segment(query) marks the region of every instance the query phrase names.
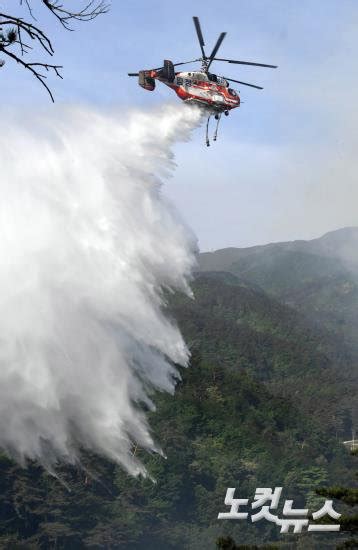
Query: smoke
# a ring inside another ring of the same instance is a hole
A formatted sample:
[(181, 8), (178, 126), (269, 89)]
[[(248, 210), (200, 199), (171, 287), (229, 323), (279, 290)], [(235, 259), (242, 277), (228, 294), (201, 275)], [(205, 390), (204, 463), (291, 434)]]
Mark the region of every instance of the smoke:
[(156, 450), (142, 406), (154, 408), (150, 395), (155, 389), (172, 393), (178, 373), (172, 363), (187, 365), (188, 351), (179, 330), (163, 313), (164, 289), (178, 289), (190, 294), (188, 280), (195, 260), (196, 240), (161, 194), (162, 179), (170, 175), (175, 165), (171, 148), (175, 141), (189, 139), (191, 130), (200, 123), (200, 110), (186, 106), (168, 106), (146, 112), (133, 112), (124, 117), (120, 112), (101, 113), (81, 108), (62, 108), (25, 118), (2, 115), (0, 187), (0, 312), (0, 446), (18, 460), (35, 459), (50, 469), (59, 461), (76, 462), (80, 457), (80, 449), (90, 449), (120, 463), (132, 474), (146, 471), (131, 453), (134, 442), (147, 450)]

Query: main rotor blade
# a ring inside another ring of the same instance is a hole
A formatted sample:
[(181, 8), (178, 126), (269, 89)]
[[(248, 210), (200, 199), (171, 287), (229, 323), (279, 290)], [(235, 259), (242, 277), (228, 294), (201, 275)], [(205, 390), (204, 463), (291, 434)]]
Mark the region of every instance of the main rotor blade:
[[(193, 60), (185, 62), (174, 63), (173, 66), (177, 66), (181, 65), (188, 64), (199, 61), (201, 61), (201, 59), (196, 59), (194, 60)], [(163, 68), (163, 65), (162, 67), (158, 67), (151, 70), (155, 70), (155, 71), (159, 70)]]
[[(174, 63), (173, 66), (176, 66), (188, 64), (199, 61), (201, 61), (201, 59), (197, 59), (193, 60), (185, 62)], [(139, 76), (139, 73), (137, 72), (135, 73), (128, 73), (128, 76), (133, 77)], [(149, 70), (153, 70), (158, 71), (162, 69), (164, 67), (156, 67), (158, 68), (151, 69)]]
[(202, 33), (200, 24), (199, 19), (198, 17), (194, 16), (193, 19), (200, 46), (202, 53), (203, 58), (206, 59), (206, 55), (204, 49), (205, 44)]
[(213, 49), (209, 59), (210, 59), (208, 65), (207, 64), (207, 68), (208, 70), (211, 64), (214, 59), (217, 52), (220, 47), (222, 42), (226, 35), (226, 32), (222, 32), (219, 37)]
[(262, 90), (264, 88), (262, 87), (248, 83), (241, 81), (235, 80), (230, 78), (224, 77), (225, 79), (226, 80), (237, 83), (247, 86)]
[(201, 59), (195, 59), (195, 60), (184, 62), (174, 63), (173, 66), (178, 66), (180, 65), (189, 64), (194, 62), (201, 61)]
[(255, 66), (272, 68), (276, 68), (279, 66), (277, 66), (266, 64), (251, 62), (235, 60), (224, 59), (218, 58), (214, 58), (214, 60), (219, 61), (224, 61), (229, 63), (238, 64)]

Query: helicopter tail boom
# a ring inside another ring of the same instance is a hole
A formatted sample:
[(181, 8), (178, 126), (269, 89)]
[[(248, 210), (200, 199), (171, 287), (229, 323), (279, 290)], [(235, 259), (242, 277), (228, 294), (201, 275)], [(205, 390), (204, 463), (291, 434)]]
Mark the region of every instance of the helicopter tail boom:
[[(163, 65), (164, 66), (153, 69), (145, 70), (141, 70), (137, 73), (128, 73), (128, 75), (133, 77), (138, 76), (138, 84), (143, 88), (149, 91), (153, 91), (155, 88), (155, 80), (156, 78), (167, 83), (172, 83), (175, 79), (175, 66), (172, 61), (168, 60), (164, 60)], [(183, 63), (179, 63), (180, 65)]]

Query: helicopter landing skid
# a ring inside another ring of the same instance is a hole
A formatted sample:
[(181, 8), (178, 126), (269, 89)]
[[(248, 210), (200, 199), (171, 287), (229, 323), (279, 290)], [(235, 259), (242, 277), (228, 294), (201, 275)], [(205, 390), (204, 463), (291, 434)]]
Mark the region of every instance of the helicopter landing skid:
[[(218, 129), (222, 113), (217, 113), (213, 116), (216, 120), (217, 121), (215, 131), (213, 137), (213, 141), (216, 141), (217, 139), (218, 133)], [(209, 146), (210, 146), (209, 134), (209, 124), (212, 114), (209, 114), (206, 125), (206, 145)]]
[(210, 144), (208, 132), (209, 128), (209, 122), (212, 115), (209, 115), (207, 119), (206, 128), (206, 145), (209, 146), (210, 146)]

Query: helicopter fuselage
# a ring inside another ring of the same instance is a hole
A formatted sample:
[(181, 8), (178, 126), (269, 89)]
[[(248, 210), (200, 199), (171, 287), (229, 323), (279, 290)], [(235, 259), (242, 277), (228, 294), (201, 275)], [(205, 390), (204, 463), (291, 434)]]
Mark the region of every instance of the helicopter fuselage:
[(225, 112), (240, 106), (240, 98), (238, 93), (232, 88), (230, 88), (228, 82), (222, 77), (201, 71), (181, 72), (175, 73), (174, 78), (169, 80), (162, 75), (161, 71), (152, 70), (147, 72), (142, 80), (142, 87), (148, 90), (153, 91), (155, 87), (155, 80), (159, 81), (171, 88), (177, 95), (181, 99), (186, 102), (195, 103), (205, 107), (209, 110), (218, 113)]

